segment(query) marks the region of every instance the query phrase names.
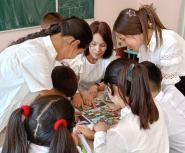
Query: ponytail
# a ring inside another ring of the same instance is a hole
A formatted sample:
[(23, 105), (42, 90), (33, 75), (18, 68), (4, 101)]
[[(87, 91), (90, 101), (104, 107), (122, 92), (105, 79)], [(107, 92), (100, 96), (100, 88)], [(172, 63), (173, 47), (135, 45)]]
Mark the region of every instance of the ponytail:
[(64, 126), (60, 126), (57, 131), (56, 130), (53, 136), (53, 139), (51, 140), (49, 153), (78, 153), (78, 151), (71, 135), (70, 131), (66, 128)]
[(14, 111), (10, 117), (6, 130), (6, 134), (5, 139), (2, 150), (2, 153), (28, 153), (28, 147), (27, 134), (25, 129), (24, 124), (22, 120), (22, 114), (23, 110), (20, 108), (18, 108), (18, 109)]
[(60, 25), (58, 24), (54, 24), (52, 25), (47, 29), (43, 29), (39, 32), (34, 32), (36, 33), (29, 34), (25, 37), (23, 37), (14, 42), (13, 42), (8, 46), (16, 45), (14, 44), (19, 44), (27, 40), (34, 39), (40, 37), (44, 37), (50, 35), (56, 34), (60, 32), (61, 30)]
[(141, 24), (142, 30), (144, 36), (144, 40), (145, 48), (149, 42), (148, 33), (148, 29), (153, 29), (155, 33), (156, 41), (156, 47), (160, 47), (158, 46), (162, 45), (163, 40), (162, 39), (162, 30), (160, 29), (166, 29), (164, 25), (163, 25), (155, 11), (154, 6), (153, 8), (153, 4), (149, 5), (144, 5), (138, 9), (137, 14), (139, 18)]
[[(151, 124), (156, 121), (157, 121), (159, 117), (159, 113), (157, 108), (153, 100), (153, 98), (150, 91), (148, 80), (148, 76), (147, 71), (144, 66), (140, 65), (142, 64), (137, 64), (131, 69), (130, 70), (130, 65), (126, 64), (128, 65), (123, 65), (123, 66), (118, 83), (119, 84), (118, 86), (122, 96), (124, 100), (130, 106), (132, 113), (138, 116), (139, 118), (140, 124), (140, 128), (143, 129), (147, 129), (149, 128), (149, 124)], [(124, 96), (128, 96), (129, 97), (128, 101), (126, 101), (126, 97)]]

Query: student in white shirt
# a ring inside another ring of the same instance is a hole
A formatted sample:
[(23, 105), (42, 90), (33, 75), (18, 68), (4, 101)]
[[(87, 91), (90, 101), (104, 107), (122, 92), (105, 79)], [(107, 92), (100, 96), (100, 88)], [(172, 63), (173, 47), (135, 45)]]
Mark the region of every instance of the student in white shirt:
[(163, 77), (162, 84), (163, 86), (173, 84), (185, 95), (185, 71), (184, 67), (185, 63), (185, 40), (176, 33), (174, 31), (166, 29), (161, 22), (152, 5), (143, 5), (139, 10), (135, 10), (130, 8), (125, 9), (121, 11), (114, 24), (113, 28), (117, 37), (123, 41), (128, 48), (132, 49), (137, 52), (138, 52), (139, 62), (146, 61), (150, 61), (154, 63), (161, 69)]
[(109, 92), (108, 93), (111, 100), (117, 105), (121, 108), (121, 118), (118, 124), (108, 130), (108, 128), (106, 124), (102, 122), (99, 123), (94, 126), (95, 133), (94, 140), (94, 149), (96, 153), (147, 153), (169, 153), (169, 143), (167, 131), (162, 111), (159, 105), (153, 101), (152, 96), (150, 92), (148, 80), (147, 71), (143, 65), (139, 64), (135, 64), (128, 62), (123, 59), (118, 59), (110, 63), (106, 70), (104, 80)]
[(113, 45), (111, 32), (110, 28), (107, 23), (103, 22), (95, 21), (90, 25), (91, 30), (93, 34), (93, 39), (89, 46), (90, 47), (85, 50), (84, 54), (79, 54), (76, 58), (69, 61), (65, 61), (75, 72), (76, 74), (79, 78), (79, 85), (78, 89), (79, 93), (76, 94), (73, 99), (73, 104), (78, 107), (78, 106), (82, 105), (82, 103), (89, 105), (91, 105), (93, 101), (93, 98), (96, 97), (98, 91), (103, 90), (104, 85), (101, 82), (102, 78), (103, 80), (105, 70), (107, 66), (114, 58), (113, 49)]
[(52, 88), (51, 73), (56, 61), (60, 61), (67, 58), (73, 58), (83, 51), (82, 50), (88, 46), (92, 39), (92, 33), (87, 22), (82, 19), (76, 17), (72, 17), (66, 19), (62, 21), (60, 25), (54, 25), (49, 28), (33, 34), (31, 34), (15, 42), (9, 47), (0, 53), (0, 113), (0, 132), (6, 125), (9, 117), (12, 112), (22, 104), (30, 103), (41, 91), (48, 90)]
[(75, 143), (73, 140), (72, 133), (75, 122), (74, 109), (69, 100), (61, 96), (56, 96), (47, 96), (41, 97), (35, 100), (31, 105), (32, 106), (27, 105), (23, 105), (19, 108), (18, 108), (12, 113), (7, 126), (6, 131), (6, 137), (2, 149), (2, 153), (78, 153)]
[(160, 69), (154, 64), (150, 62), (146, 61), (141, 63), (147, 68), (150, 82), (150, 86), (152, 94), (155, 99), (161, 106), (164, 111), (166, 119), (166, 123), (168, 128), (169, 139), (170, 143), (170, 153), (184, 153), (185, 151), (185, 98), (183, 94), (173, 85), (170, 85), (161, 90), (161, 86), (162, 76)]

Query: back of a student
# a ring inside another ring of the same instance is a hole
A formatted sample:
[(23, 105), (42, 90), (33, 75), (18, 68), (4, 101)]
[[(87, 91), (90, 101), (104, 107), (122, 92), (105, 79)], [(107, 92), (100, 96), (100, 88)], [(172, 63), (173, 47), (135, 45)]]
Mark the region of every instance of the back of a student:
[(168, 85), (163, 91), (163, 96), (159, 102), (164, 111), (166, 119), (166, 123), (167, 123), (169, 137), (170, 143), (170, 153), (184, 153), (185, 151), (185, 98), (183, 94), (174, 86), (172, 85)]

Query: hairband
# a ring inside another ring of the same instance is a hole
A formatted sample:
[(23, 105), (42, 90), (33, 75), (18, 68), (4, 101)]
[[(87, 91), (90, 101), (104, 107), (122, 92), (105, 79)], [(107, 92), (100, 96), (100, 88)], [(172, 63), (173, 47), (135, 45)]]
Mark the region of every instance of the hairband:
[(127, 75), (126, 79), (131, 82), (132, 78), (132, 75), (133, 69), (135, 66), (135, 64), (130, 64), (130, 65), (127, 71)]
[(22, 115), (25, 115), (23, 116), (28, 117), (30, 113), (30, 106), (28, 105), (22, 105), (21, 107), (22, 111)]
[(57, 120), (54, 124), (54, 129), (56, 132), (61, 125), (65, 127), (66, 129), (67, 125), (67, 121), (64, 119), (61, 119)]
[(134, 10), (130, 10), (130, 9), (125, 13), (128, 15), (130, 16), (128, 17), (135, 16), (136, 16), (136, 12)]

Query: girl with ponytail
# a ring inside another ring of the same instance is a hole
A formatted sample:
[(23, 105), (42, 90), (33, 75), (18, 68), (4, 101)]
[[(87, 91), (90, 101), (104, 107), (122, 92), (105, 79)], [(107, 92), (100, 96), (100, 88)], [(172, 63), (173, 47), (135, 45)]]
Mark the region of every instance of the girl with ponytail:
[(78, 153), (78, 151), (71, 135), (73, 128), (75, 124), (74, 109), (70, 102), (66, 99), (60, 96), (47, 96), (45, 97), (41, 97), (35, 100), (31, 106), (25, 105), (17, 109), (12, 113), (7, 126), (6, 133), (6, 137), (2, 149), (1, 153)]
[(125, 9), (121, 11), (114, 24), (113, 28), (115, 36), (122, 41), (129, 48), (139, 53), (139, 62), (145, 61), (149, 61), (156, 64), (161, 70), (163, 74), (162, 86), (165, 86), (171, 84), (175, 85), (185, 96), (185, 70), (183, 66), (185, 63), (185, 40), (181, 37), (175, 32), (171, 30), (165, 28), (165, 27), (160, 20), (154, 9), (153, 5), (143, 5), (137, 10), (130, 8)]
[(107, 88), (108, 94), (112, 102), (120, 108), (121, 108), (121, 115), (120, 120), (117, 125), (109, 129), (109, 128), (105, 123), (101, 122), (95, 125), (94, 128), (95, 133), (94, 138), (94, 148), (96, 153), (155, 153), (169, 153), (169, 141), (162, 110), (158, 104), (154, 102), (150, 91), (148, 79), (148, 75), (147, 71), (143, 65), (139, 64), (135, 64), (128, 61), (124, 59), (117, 59), (109, 64), (105, 72), (104, 82)]
[(44, 29), (39, 32), (34, 33), (20, 39), (14, 42), (0, 54), (0, 105), (2, 106), (0, 109), (0, 132), (4, 129), (7, 124), (9, 118), (11, 113), (22, 104), (29, 104), (40, 92), (48, 90), (53, 88), (51, 77), (51, 73), (55, 65), (56, 61), (60, 61), (66, 59), (73, 58), (82, 52), (88, 46), (92, 39), (92, 33), (89, 26), (87, 22), (82, 19), (75, 17), (70, 17), (62, 20), (60, 24), (56, 24), (52, 25), (48, 29)]

